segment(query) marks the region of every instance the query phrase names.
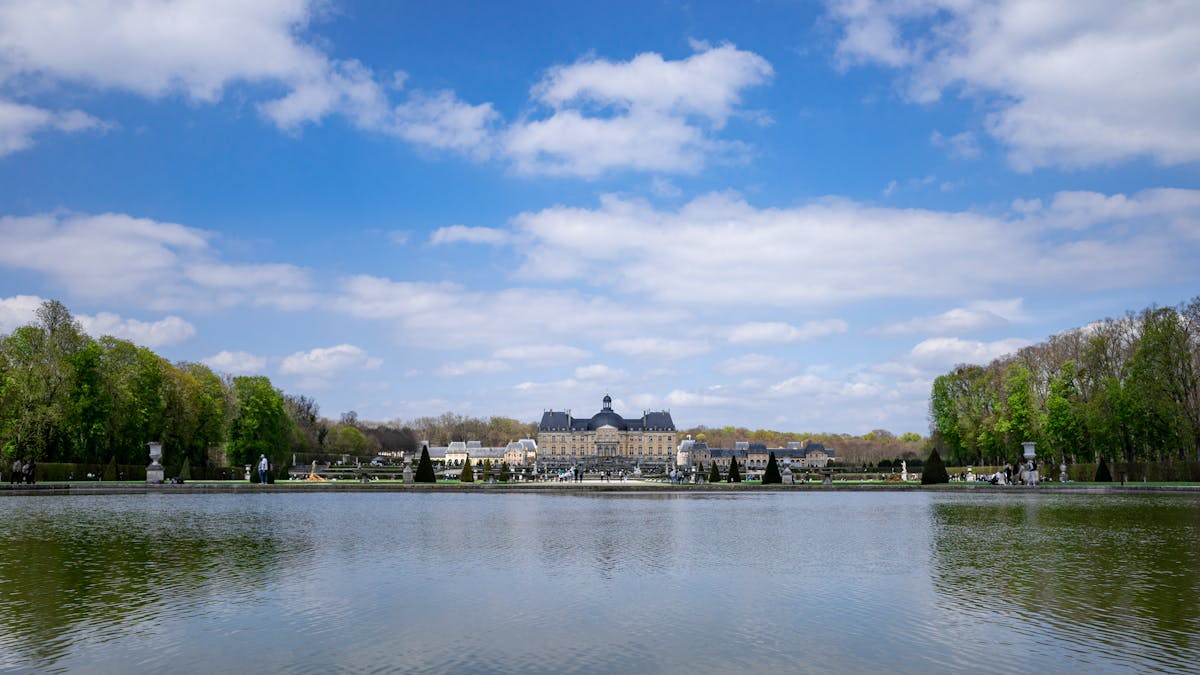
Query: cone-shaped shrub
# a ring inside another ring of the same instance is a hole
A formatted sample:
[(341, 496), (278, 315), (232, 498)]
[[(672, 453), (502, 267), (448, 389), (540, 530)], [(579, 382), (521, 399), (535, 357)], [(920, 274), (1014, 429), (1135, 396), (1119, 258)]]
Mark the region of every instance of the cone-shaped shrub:
[(436, 483), (436, 478), (433, 466), (428, 451), (428, 446), (423, 445), (421, 456), (419, 460), (417, 470), (414, 477), (414, 482), (419, 483)]
[(717, 483), (721, 481), (721, 476), (719, 468), (717, 462), (713, 461), (711, 466), (711, 470), (708, 479), (710, 483)]
[(189, 458), (185, 457), (178, 476), (180, 480), (185, 481), (191, 480), (190, 463)]
[(768, 463), (764, 472), (762, 480), (762, 484), (782, 484), (782, 477), (778, 467), (776, 458), (773, 450), (769, 455)]
[(922, 474), (921, 483), (925, 485), (947, 483), (949, 482), (949, 476), (944, 464), (936, 448), (931, 451), (930, 457), (925, 461)]
[(468, 455), (464, 463), (460, 476), (460, 482), (474, 482), (474, 474), (470, 459)]
[(498, 480), (502, 482), (506, 482), (510, 480), (511, 476), (511, 470), (509, 466), (506, 461), (502, 463), (499, 474)]
[(731, 457), (728, 479), (728, 483), (736, 483), (741, 482), (741, 478), (738, 465), (736, 461), (736, 457)]
[(1112, 482), (1112, 478), (1110, 470), (1103, 456), (1101, 459), (1095, 475), (1095, 482)]
[(106, 466), (103, 472), (103, 480), (108, 481), (116, 481), (118, 476), (117, 466), (115, 457), (114, 455)]
[(493, 469), (491, 464), (490, 459), (486, 458), (483, 462), (482, 468), (481, 477), (485, 481), (493, 477)]

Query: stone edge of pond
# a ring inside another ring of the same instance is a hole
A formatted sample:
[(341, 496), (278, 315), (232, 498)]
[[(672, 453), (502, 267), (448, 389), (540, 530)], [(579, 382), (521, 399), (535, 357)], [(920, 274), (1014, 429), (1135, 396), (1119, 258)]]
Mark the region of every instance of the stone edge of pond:
[(250, 483), (159, 485), (140, 484), (50, 483), (30, 485), (0, 485), (0, 496), (162, 494), (229, 494), (383, 492), (436, 492), (482, 494), (511, 493), (529, 494), (534, 493), (575, 494), (586, 493), (611, 493), (742, 494), (771, 492), (919, 492), (986, 494), (1113, 494), (1200, 493), (1200, 484), (1163, 486), (1159, 485), (1086, 485), (1044, 486), (938, 485), (934, 486), (871, 484), (837, 485), (729, 485), (673, 486), (653, 483), (580, 485), (551, 483), (539, 484), (439, 484), (367, 484), (346, 482), (310, 484), (279, 483), (266, 486)]

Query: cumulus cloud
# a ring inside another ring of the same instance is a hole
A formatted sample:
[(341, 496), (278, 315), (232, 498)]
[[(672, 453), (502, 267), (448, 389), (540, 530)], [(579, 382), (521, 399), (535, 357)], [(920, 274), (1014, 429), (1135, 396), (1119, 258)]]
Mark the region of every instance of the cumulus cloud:
[[(574, 290), (537, 289), (516, 287), (492, 291), (473, 291), (451, 283), (402, 282), (368, 275), (358, 275), (340, 280), (340, 290), (328, 302), (332, 310), (360, 318), (395, 321), (406, 341), (442, 349), (484, 344), (495, 349), (523, 346), (553, 339), (572, 340), (583, 334), (599, 339), (612, 339), (636, 330), (658, 330), (685, 319), (687, 315), (674, 308), (632, 307), (605, 297), (588, 296)], [(481, 326), (503, 328), (483, 330)]]
[(76, 317), (84, 331), (94, 337), (109, 335), (127, 340), (148, 347), (159, 347), (178, 343), (188, 339), (195, 335), (196, 329), (191, 323), (177, 316), (169, 316), (157, 321), (149, 322), (132, 319), (124, 319), (115, 313), (102, 312), (95, 315), (80, 314)]
[(202, 363), (217, 371), (233, 375), (255, 375), (260, 374), (266, 369), (267, 361), (266, 357), (258, 356), (248, 352), (240, 351), (222, 351), (210, 357), (202, 359)]
[(685, 358), (707, 353), (711, 348), (709, 344), (702, 340), (684, 340), (655, 337), (641, 337), (612, 340), (605, 343), (604, 350), (642, 358), (672, 359)]
[(472, 227), (461, 225), (452, 225), (437, 229), (430, 236), (429, 243), (435, 245), (457, 243), (465, 243), (499, 245), (507, 243), (510, 235), (506, 231), (494, 228), (482, 227)]
[(524, 119), (510, 126), (502, 140), (505, 151), (523, 172), (594, 176), (614, 168), (689, 174), (699, 170), (712, 157), (734, 153), (740, 146), (718, 140), (715, 135), (740, 105), (743, 90), (768, 82), (774, 69), (762, 57), (727, 44), (715, 47), (695, 42), (696, 53), (682, 60), (667, 60), (657, 53), (643, 53), (624, 63), (592, 58), (550, 69), (531, 92), (537, 101), (551, 110), (549, 117)]
[(38, 296), (28, 295), (17, 295), (9, 298), (0, 298), (0, 335), (9, 333), (17, 328), (34, 323), (36, 319), (36, 310), (45, 301)]
[[(325, 4), (317, 0), (133, 2), (117, 0), (83, 4), (69, 0), (45, 0), (33, 3), (0, 3), (0, 85), (30, 79), (46, 83), (123, 90), (154, 99), (179, 94), (196, 103), (217, 103), (230, 87), (240, 84), (284, 89), (283, 96), (257, 103), (259, 114), (279, 128), (293, 133), (330, 115), (341, 115), (358, 129), (391, 135), (425, 147), (455, 151), (479, 158), (487, 155), (496, 115), (489, 104), (469, 105), (448, 92), (414, 92), (394, 107), (387, 92), (405, 85), (404, 73), (391, 73), (382, 78), (356, 59), (334, 59), (318, 46), (322, 40), (304, 35)], [(100, 126), (98, 120), (80, 111), (51, 112), (28, 106), (0, 102), (0, 153), (29, 146), (33, 131), (52, 128), (69, 131)]]
[(15, 152), (26, 149), (33, 145), (35, 133), (51, 130), (74, 132), (92, 129), (106, 129), (108, 125), (95, 117), (78, 110), (52, 111), (29, 105), (0, 100), (0, 157)]
[(533, 365), (550, 365), (577, 362), (591, 355), (590, 351), (567, 345), (541, 344), (533, 344), (529, 345), (517, 345), (498, 349), (493, 354), (494, 358), (503, 360), (524, 362)]
[(574, 372), (576, 379), (591, 381), (601, 380), (610, 383), (625, 379), (628, 375), (627, 371), (620, 369), (615, 369), (603, 364), (593, 364), (584, 366), (577, 367)]
[(210, 245), (210, 233), (181, 225), (112, 213), (96, 215), (62, 212), (23, 217), (0, 216), (0, 267), (38, 272), (66, 289), (72, 297), (93, 301), (132, 301), (152, 309), (224, 307), (242, 304), (268, 305), (292, 310), (312, 305), (311, 284), (307, 271), (285, 264), (233, 264), (222, 262), (218, 253)]
[(925, 340), (914, 346), (904, 361), (926, 372), (943, 372), (960, 363), (986, 364), (998, 358), (1015, 352), (1032, 342), (1021, 338), (1010, 338), (989, 342), (974, 341), (951, 337), (939, 337)]
[(350, 370), (362, 370), (378, 368), (382, 363), (381, 359), (371, 357), (362, 348), (349, 344), (342, 344), (331, 347), (319, 348), (297, 352), (283, 359), (278, 370), (281, 374), (323, 378), (331, 377)]
[(1184, 2), (1127, 3), (1120, 0), (1099, 0), (1087, 3), (1049, 3), (1014, 0), (828, 0), (830, 14), (842, 27), (837, 56), (844, 65), (876, 63), (902, 71), (907, 95), (915, 101), (934, 101), (950, 88), (987, 98), (994, 110), (984, 121), (988, 133), (1008, 146), (1011, 165), (1026, 171), (1041, 166), (1087, 167), (1144, 155), (1166, 165), (1200, 160), (1200, 74), (1193, 65), (1200, 61), (1200, 5)]
[(754, 375), (779, 372), (786, 364), (780, 359), (760, 354), (751, 353), (721, 361), (714, 366), (714, 370), (719, 373), (732, 376)]
[(469, 375), (490, 374), (508, 371), (512, 368), (501, 360), (473, 359), (460, 362), (445, 364), (437, 369), (434, 374), (440, 377), (453, 377)]
[(972, 132), (961, 132), (947, 137), (935, 130), (931, 135), (930, 142), (936, 147), (943, 148), (953, 157), (967, 159), (979, 158), (981, 152), (978, 141)]
[(873, 329), (869, 332), (885, 335), (899, 335), (923, 333), (933, 335), (953, 335), (978, 331), (1008, 325), (1010, 321), (1023, 319), (1022, 299), (995, 301), (977, 301), (966, 307), (954, 308), (938, 315), (914, 318), (907, 321), (891, 323)]
[(819, 339), (848, 331), (848, 325), (845, 321), (838, 319), (810, 321), (798, 326), (782, 322), (752, 322), (735, 327), (730, 333), (729, 339), (730, 343), (786, 343)]
[[(633, 297), (649, 297), (671, 306), (744, 306), (748, 298), (761, 307), (807, 306), (883, 298), (938, 297), (968, 293), (979, 296), (1050, 285), (1088, 289), (1126, 287), (1188, 274), (1197, 248), (1195, 223), (1200, 219), (1200, 206), (1193, 203), (1200, 191), (1174, 190), (1167, 192), (1140, 193), (1126, 200), (1128, 212), (1121, 221), (1106, 220), (1078, 205), (1066, 206), (1055, 217), (1083, 219), (1090, 226), (1076, 235), (1050, 231), (1028, 211), (997, 215), (968, 211), (886, 208), (840, 199), (824, 199), (791, 208), (756, 208), (739, 196), (726, 193), (705, 194), (674, 210), (660, 210), (642, 201), (606, 194), (595, 209), (559, 206), (519, 215), (511, 222), (518, 236), (529, 242), (517, 252), (525, 258), (516, 273), (520, 279), (593, 281), (600, 278)], [(806, 265), (814, 259), (855, 262), (851, 264)], [(713, 251), (720, 251), (719, 265), (714, 265)]]

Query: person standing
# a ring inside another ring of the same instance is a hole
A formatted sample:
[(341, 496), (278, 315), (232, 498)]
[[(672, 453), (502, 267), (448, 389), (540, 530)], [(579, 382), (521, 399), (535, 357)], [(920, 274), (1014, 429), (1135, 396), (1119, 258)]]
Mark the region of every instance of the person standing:
[(260, 460), (258, 466), (259, 482), (265, 486), (268, 482), (269, 462), (264, 453), (260, 456)]

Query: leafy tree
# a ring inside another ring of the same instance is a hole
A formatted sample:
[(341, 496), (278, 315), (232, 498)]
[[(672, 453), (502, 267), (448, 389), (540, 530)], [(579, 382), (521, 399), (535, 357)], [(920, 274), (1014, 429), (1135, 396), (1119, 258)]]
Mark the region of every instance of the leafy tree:
[(329, 452), (361, 456), (366, 451), (368, 443), (366, 437), (360, 429), (355, 426), (339, 424), (330, 431), (326, 438), (326, 446)]
[(738, 465), (735, 457), (731, 457), (730, 466), (727, 480), (730, 483), (737, 483), (741, 482), (741, 478)]
[(927, 460), (925, 460), (921, 481), (922, 485), (940, 484), (949, 482), (949, 476), (944, 464), (936, 448), (933, 448)]
[(770, 451), (768, 462), (763, 475), (762, 484), (782, 484), (782, 477), (777, 464), (775, 453)]
[(713, 460), (711, 467), (709, 475), (709, 483), (717, 483), (721, 481), (721, 474), (717, 462)]
[(1094, 482), (1099, 482), (1108, 483), (1113, 481), (1112, 476), (1105, 459), (1102, 456), (1094, 478)]
[(237, 413), (231, 425), (227, 450), (231, 462), (236, 465), (255, 464), (261, 455), (266, 455), (270, 460), (285, 451), (287, 440), (285, 422), (286, 415), (282, 394), (274, 388), (266, 376), (243, 376), (234, 378), (233, 383)]
[(414, 481), (418, 483), (436, 483), (436, 478), (433, 466), (429, 454), (427, 446), (422, 446), (420, 459), (419, 460), (417, 470), (414, 477)]
[(465, 459), (460, 476), (460, 481), (465, 483), (474, 482), (474, 474), (473, 469), (469, 455)]

